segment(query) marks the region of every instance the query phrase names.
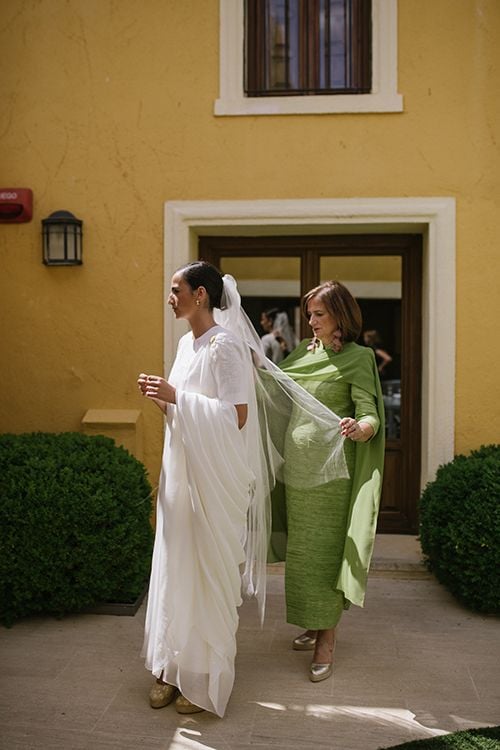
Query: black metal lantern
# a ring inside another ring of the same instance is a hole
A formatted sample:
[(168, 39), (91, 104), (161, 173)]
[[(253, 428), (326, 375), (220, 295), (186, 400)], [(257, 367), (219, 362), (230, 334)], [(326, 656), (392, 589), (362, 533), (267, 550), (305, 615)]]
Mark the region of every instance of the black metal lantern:
[(50, 266), (73, 265), (82, 265), (82, 228), (83, 222), (77, 218), (69, 211), (61, 210), (53, 213), (47, 218), (42, 220), (43, 248), (43, 263)]

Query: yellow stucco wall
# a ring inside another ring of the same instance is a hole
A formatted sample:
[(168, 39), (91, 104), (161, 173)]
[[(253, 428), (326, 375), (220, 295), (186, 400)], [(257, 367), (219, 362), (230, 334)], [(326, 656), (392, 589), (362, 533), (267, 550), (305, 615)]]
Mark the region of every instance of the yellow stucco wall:
[[(497, 391), (500, 353), (497, 341), (499, 258), (496, 223), (500, 208), (499, 73), (500, 3), (494, 0), (399, 0), (399, 91), (404, 95), (404, 113), (267, 117), (214, 117), (213, 104), (218, 95), (218, 0), (30, 0), (11, 0), (2, 7), (0, 46), (4, 62), (0, 71), (0, 187), (31, 187), (34, 192), (34, 215), (32, 223), (0, 226), (2, 352), (0, 406), (1, 431), (77, 430), (87, 408), (144, 409), (145, 462), (156, 482), (162, 439), (161, 415), (137, 396), (134, 381), (139, 370), (162, 371), (163, 257), (163, 205), (166, 200), (405, 196), (454, 196), (457, 201), (457, 363), (456, 398), (456, 451), (463, 451), (500, 439)], [(68, 209), (84, 220), (84, 265), (79, 268), (45, 268), (41, 263), (40, 220), (56, 209)]]

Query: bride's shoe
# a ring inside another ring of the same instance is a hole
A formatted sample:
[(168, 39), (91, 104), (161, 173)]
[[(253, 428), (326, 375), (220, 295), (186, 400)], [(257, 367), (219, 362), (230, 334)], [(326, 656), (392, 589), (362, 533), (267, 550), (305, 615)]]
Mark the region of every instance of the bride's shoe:
[(292, 647), (294, 650), (305, 651), (314, 649), (316, 645), (316, 636), (312, 637), (307, 635), (307, 633), (303, 633), (294, 639), (292, 643)]
[(161, 708), (171, 704), (177, 693), (177, 687), (166, 683), (156, 682), (151, 689), (149, 695), (149, 700), (151, 708)]
[(176, 710), (179, 714), (191, 714), (201, 712), (203, 712), (205, 709), (195, 705), (186, 698), (180, 693), (175, 702), (175, 706)]

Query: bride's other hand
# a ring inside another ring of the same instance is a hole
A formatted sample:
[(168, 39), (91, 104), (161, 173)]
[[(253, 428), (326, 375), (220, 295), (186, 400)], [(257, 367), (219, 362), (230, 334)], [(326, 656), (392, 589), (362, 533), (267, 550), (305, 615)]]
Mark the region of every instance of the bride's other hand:
[(149, 398), (159, 400), (168, 403), (176, 403), (176, 389), (162, 377), (148, 375), (146, 378), (145, 390), (144, 395)]
[(148, 376), (144, 373), (142, 373), (138, 376), (137, 383), (138, 387), (142, 395), (145, 396), (146, 394), (146, 390), (147, 380)]

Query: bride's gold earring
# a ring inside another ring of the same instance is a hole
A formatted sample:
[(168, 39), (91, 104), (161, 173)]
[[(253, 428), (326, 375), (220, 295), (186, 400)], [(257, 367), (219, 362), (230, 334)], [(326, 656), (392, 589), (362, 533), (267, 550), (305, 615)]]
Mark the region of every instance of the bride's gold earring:
[(196, 305), (199, 306), (200, 306), (200, 301), (198, 298), (196, 301)]

